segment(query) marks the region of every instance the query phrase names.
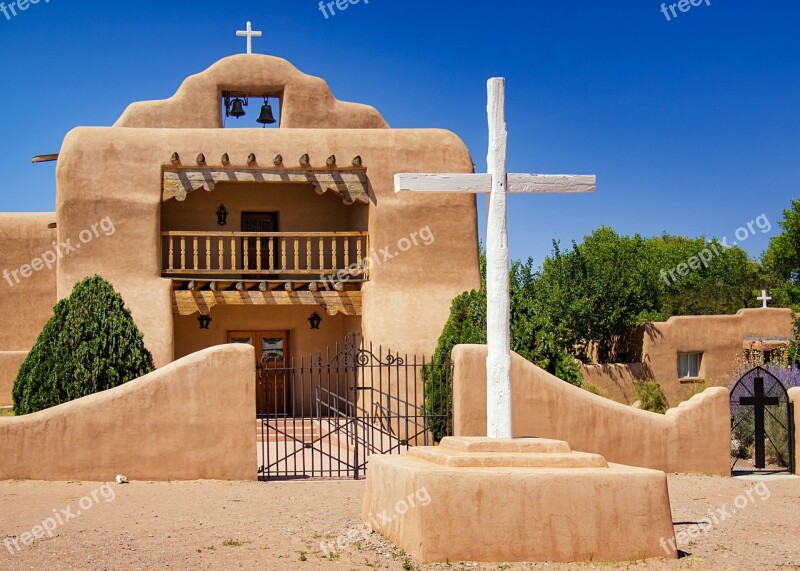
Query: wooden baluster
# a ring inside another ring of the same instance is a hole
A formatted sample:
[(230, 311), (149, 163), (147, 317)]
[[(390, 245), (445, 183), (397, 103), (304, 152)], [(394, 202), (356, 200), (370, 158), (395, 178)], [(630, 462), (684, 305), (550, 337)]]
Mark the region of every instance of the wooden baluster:
[(294, 241), (294, 265), (293, 269), (295, 270), (299, 270), (300, 269), (299, 260), (299, 240), (295, 238)]
[(211, 269), (211, 239), (210, 237), (206, 237), (206, 268), (204, 269)]
[(262, 262), (261, 245), (261, 238), (257, 238), (256, 241), (256, 261), (257, 271), (261, 271)]
[(322, 273), (325, 269), (324, 258), (324, 237), (321, 236), (318, 238), (319, 242), (319, 269)]
[(249, 239), (244, 237), (243, 242), (243, 269), (249, 269)]
[(195, 236), (193, 240), (193, 260), (194, 264), (192, 269), (199, 270), (199, 254), (198, 237)]
[(232, 238), (231, 241), (231, 270), (236, 270), (236, 238)]
[(270, 239), (268, 244), (269, 254), (269, 271), (273, 271), (275, 267), (274, 244), (274, 239)]
[(283, 270), (286, 270), (286, 261), (287, 257), (286, 246), (286, 239), (282, 237), (281, 242), (281, 266)]
[(186, 269), (186, 250), (185, 237), (181, 236), (181, 269), (184, 270)]
[(332, 271), (336, 271), (338, 266), (337, 253), (337, 241), (335, 235), (332, 239)]
[(357, 262), (359, 266), (360, 274), (361, 272), (363, 276), (364, 266), (364, 260), (362, 257), (362, 241), (361, 237), (358, 237), (356, 242), (357, 254)]
[(169, 252), (168, 270), (174, 270), (174, 239), (172, 236), (168, 236)]
[(218, 269), (220, 270), (224, 269), (224, 242), (222, 237), (220, 237), (219, 240), (218, 263)]
[(343, 238), (344, 242), (344, 268), (349, 268), (350, 264), (350, 238), (348, 237)]
[(306, 250), (307, 248), (306, 265), (306, 269), (311, 271), (312, 265), (312, 241), (310, 237), (307, 239)]

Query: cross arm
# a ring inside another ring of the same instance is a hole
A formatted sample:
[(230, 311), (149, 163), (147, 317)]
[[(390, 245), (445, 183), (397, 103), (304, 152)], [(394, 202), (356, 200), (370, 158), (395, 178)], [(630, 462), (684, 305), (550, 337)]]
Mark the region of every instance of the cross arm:
[[(492, 184), (492, 176), (487, 174), (452, 173), (440, 174), (424, 174), (402, 173), (395, 175), (395, 192), (405, 192), (409, 191), (424, 192), (487, 193), (491, 192)], [(508, 174), (508, 193), (581, 193), (594, 192), (596, 187), (596, 177), (592, 175), (551, 175), (529, 174)]]

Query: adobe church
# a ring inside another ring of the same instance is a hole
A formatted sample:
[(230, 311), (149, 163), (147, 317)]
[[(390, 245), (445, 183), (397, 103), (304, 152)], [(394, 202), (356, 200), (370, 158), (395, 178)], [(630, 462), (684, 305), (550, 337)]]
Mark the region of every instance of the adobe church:
[[(76, 128), (67, 135), (58, 154), (35, 160), (57, 160), (55, 213), (0, 214), (0, 268), (9, 271), (0, 286), (0, 406), (11, 405), (11, 386), (21, 363), (52, 312), (53, 305), (84, 278), (98, 273), (120, 292), (159, 367), (201, 349), (230, 342), (252, 343), (258, 356), (283, 359), (306, 357), (342, 342), (348, 332), (357, 331), (368, 341), (411, 354), (431, 354), (448, 316), (452, 298), (479, 285), (476, 197), (468, 195), (395, 195), (393, 184), (394, 173), (473, 173), (473, 161), (463, 142), (448, 130), (392, 130), (374, 107), (336, 100), (324, 80), (306, 75), (284, 60), (264, 55), (245, 54), (224, 58), (205, 71), (186, 79), (171, 99), (132, 103), (112, 127)], [(247, 115), (254, 128), (228, 129)]]

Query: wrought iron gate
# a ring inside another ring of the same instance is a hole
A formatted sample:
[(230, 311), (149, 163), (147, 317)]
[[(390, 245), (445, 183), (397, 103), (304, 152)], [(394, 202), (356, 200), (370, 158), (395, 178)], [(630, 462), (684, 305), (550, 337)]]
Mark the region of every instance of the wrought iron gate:
[(364, 475), (371, 454), (401, 454), (413, 445), (430, 445), (452, 432), (452, 366), (449, 361), (438, 363), (403, 356), (364, 345), (358, 334), (348, 334), (343, 347), (296, 362), (263, 361), (259, 366), (258, 390), (267, 392), (270, 406), (257, 414), (259, 480), (330, 477), (358, 479)]
[(795, 465), (793, 404), (789, 400), (787, 389), (777, 377), (762, 367), (756, 367), (743, 375), (735, 385), (731, 393), (731, 438), (732, 472), (794, 472)]

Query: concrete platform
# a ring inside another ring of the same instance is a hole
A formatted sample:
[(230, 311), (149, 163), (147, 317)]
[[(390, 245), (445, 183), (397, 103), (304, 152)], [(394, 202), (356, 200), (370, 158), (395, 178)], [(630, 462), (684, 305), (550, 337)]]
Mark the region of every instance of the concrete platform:
[(370, 460), (362, 520), (422, 563), (453, 561), (504, 562), (539, 561), (619, 561), (655, 557), (677, 557), (669, 545), (674, 536), (666, 476), (663, 472), (607, 463), (600, 455), (573, 452), (566, 442), (539, 439), (491, 440), (484, 438), (447, 438), (437, 447), (418, 447), (403, 456), (373, 456)]

